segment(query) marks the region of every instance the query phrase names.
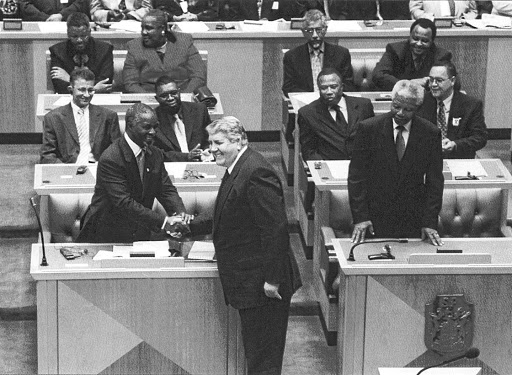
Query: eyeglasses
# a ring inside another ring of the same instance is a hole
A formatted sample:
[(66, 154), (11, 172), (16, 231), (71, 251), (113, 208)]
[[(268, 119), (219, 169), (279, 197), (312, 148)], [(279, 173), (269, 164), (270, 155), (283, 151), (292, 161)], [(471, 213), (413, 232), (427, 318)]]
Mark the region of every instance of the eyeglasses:
[(428, 79), (430, 84), (436, 83), (437, 85), (441, 84), (446, 81), (452, 79), (450, 78), (445, 79), (443, 78), (429, 77)]
[(173, 90), (168, 92), (167, 92), (157, 95), (159, 98), (163, 99), (167, 99), (169, 96), (174, 97), (178, 96), (180, 94), (180, 90)]
[(87, 93), (91, 95), (95, 93), (96, 90), (93, 88), (77, 88), (77, 91), (81, 93), (81, 94), (85, 94)]
[(83, 41), (87, 41), (89, 39), (90, 35), (68, 35), (69, 39), (78, 41), (79, 39)]
[(313, 35), (315, 31), (318, 34), (324, 33), (326, 31), (326, 27), (319, 27), (317, 28), (303, 28), (302, 30), (308, 34)]

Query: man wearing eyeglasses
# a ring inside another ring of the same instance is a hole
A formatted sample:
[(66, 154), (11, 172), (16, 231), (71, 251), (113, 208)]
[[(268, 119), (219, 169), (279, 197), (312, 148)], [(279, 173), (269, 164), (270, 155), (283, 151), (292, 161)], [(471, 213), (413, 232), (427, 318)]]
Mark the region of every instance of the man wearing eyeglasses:
[(51, 71), (50, 73), (55, 92), (61, 94), (67, 93), (70, 80), (70, 74), (77, 67), (87, 67), (95, 74), (96, 80), (94, 87), (96, 92), (101, 93), (110, 92), (112, 88), (112, 81), (114, 73), (113, 62), (113, 47), (110, 43), (98, 40), (92, 37), (90, 25), (88, 17), (83, 13), (72, 13), (67, 20), (67, 30), (68, 40), (56, 44), (50, 47), (51, 65)]
[(455, 90), (457, 72), (453, 63), (449, 62), (436, 63), (429, 72), (430, 93), (426, 93), (423, 105), (418, 112), (418, 115), (437, 125), (442, 134), (443, 157), (459, 159), (468, 158), (475, 158), (476, 152), (484, 147), (487, 141), (487, 129), (484, 116), (482, 101)]
[(181, 102), (180, 90), (176, 82), (168, 76), (161, 76), (155, 84), (156, 99), (160, 105), (155, 110), (159, 122), (159, 126), (156, 130), (154, 145), (164, 151), (164, 160), (169, 162), (186, 161), (201, 161), (202, 149), (208, 147), (208, 136), (206, 131), (206, 127), (211, 121), (207, 108), (203, 103)]
[(117, 113), (111, 110), (90, 104), (94, 94), (95, 76), (88, 68), (77, 68), (71, 73), (69, 91), (72, 96), (71, 103), (54, 109), (45, 115), (43, 122), (43, 140), (40, 155), (40, 163), (76, 163), (81, 165), (97, 161), (102, 153), (113, 141), (121, 136)]

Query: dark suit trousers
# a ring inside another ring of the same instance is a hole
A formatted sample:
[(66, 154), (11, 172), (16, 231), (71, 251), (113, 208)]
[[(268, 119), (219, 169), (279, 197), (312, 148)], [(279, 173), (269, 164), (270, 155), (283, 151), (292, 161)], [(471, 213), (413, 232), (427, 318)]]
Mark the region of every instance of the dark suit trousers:
[(271, 299), (269, 304), (252, 308), (242, 309), (238, 309), (241, 320), (242, 336), (248, 368), (248, 375), (279, 375), (281, 373), (286, 337), (291, 296), (286, 297), (282, 296), (284, 300)]

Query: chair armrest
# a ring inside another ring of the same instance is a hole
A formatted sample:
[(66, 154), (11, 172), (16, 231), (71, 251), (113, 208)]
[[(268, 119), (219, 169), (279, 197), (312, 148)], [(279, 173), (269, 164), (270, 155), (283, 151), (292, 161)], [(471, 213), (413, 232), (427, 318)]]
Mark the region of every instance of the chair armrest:
[(321, 228), (321, 234), (324, 245), (332, 245), (332, 240), (336, 238), (334, 231), (332, 228), (333, 227), (324, 226), (322, 227)]

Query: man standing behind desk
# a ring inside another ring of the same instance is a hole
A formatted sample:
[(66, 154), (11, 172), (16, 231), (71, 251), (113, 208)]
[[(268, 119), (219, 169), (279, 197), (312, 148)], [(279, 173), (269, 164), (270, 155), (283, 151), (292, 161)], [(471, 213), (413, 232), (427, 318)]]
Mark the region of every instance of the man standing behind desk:
[(219, 190), (214, 211), (213, 237), (219, 273), (227, 304), (238, 310), (241, 319), (242, 335), (249, 375), (259, 374), (276, 375), (281, 373), (291, 296), (301, 285), (296, 262), (290, 247), (283, 191), (280, 180), (273, 168), (260, 154), (249, 148), (245, 131), (236, 118), (229, 116), (215, 121), (207, 127), (211, 151), (215, 158), (217, 164), (227, 169)]
[(87, 67), (95, 74), (96, 78), (94, 89), (99, 93), (111, 91), (114, 72), (113, 63), (113, 46), (109, 43), (97, 40), (91, 36), (91, 30), (88, 17), (82, 13), (72, 13), (67, 20), (67, 30), (68, 40), (63, 42), (58, 43), (50, 47), (51, 65), (51, 77), (54, 88), (57, 93), (62, 94), (68, 92), (69, 78), (72, 71), (77, 67)]
[(410, 26), (410, 35), (409, 39), (401, 42), (389, 43), (386, 47), (386, 51), (377, 64), (373, 73), (373, 83), (381, 90), (390, 92), (398, 80), (405, 79), (412, 80), (424, 87), (428, 84), (428, 76), (430, 69), (435, 62), (442, 61), (451, 61), (452, 54), (444, 49), (437, 47), (434, 42), (437, 30), (435, 25), (431, 20), (425, 19), (418, 19)]
[(156, 131), (155, 140), (154, 145), (164, 151), (165, 161), (173, 162), (182, 161), (201, 161), (202, 148), (207, 148), (208, 142), (207, 137), (206, 127), (211, 121), (207, 108), (203, 103), (186, 102), (182, 102), (180, 96), (180, 91), (175, 81), (167, 76), (162, 76), (157, 81), (155, 85), (156, 99), (160, 105), (156, 108), (156, 112), (159, 122), (159, 126)]
[[(193, 219), (193, 215), (186, 214), (184, 205), (165, 168), (162, 151), (152, 145), (158, 121), (152, 108), (144, 104), (138, 103), (129, 108), (126, 113), (126, 133), (110, 146), (101, 157), (98, 165), (95, 190), (91, 204), (82, 219), (81, 231), (76, 242), (125, 243), (150, 239), (151, 231), (157, 232), (161, 230), (171, 231), (173, 224), (183, 221), (187, 224)], [(152, 210), (155, 197), (166, 210), (167, 216)]]
[(128, 51), (123, 70), (123, 81), (127, 92), (136, 93), (153, 92), (156, 81), (161, 75), (167, 75), (177, 82), (181, 92), (193, 92), (195, 89), (206, 85), (206, 69), (197, 49), (194, 45), (192, 37), (188, 34), (170, 31), (167, 27), (167, 17), (162, 10), (152, 10), (142, 19), (142, 37), (128, 42)]
[(97, 161), (102, 153), (113, 141), (121, 136), (117, 114), (111, 110), (90, 104), (95, 91), (94, 87), (95, 75), (87, 68), (78, 68), (71, 73), (69, 91), (73, 97), (70, 104), (56, 108), (45, 115), (43, 122), (43, 141), (40, 153), (40, 163), (75, 163), (84, 164)]
[(327, 68), (318, 73), (318, 85), (320, 93), (320, 98), (301, 108), (298, 113), (298, 121), (300, 132), (301, 151), (304, 160), (339, 160), (350, 159), (354, 140), (357, 130), (357, 124), (361, 121), (374, 116), (373, 106), (370, 99), (347, 96), (343, 94), (343, 86), (341, 75), (335, 69)]
[(481, 101), (454, 89), (457, 73), (454, 64), (450, 62), (435, 63), (429, 73), (430, 92), (426, 93), (424, 102), (417, 114), (433, 123), (437, 124), (442, 134), (442, 145), (444, 158), (461, 159), (468, 159), (475, 158), (476, 152), (487, 144), (487, 130), (483, 110), (483, 105)]
[(438, 216), (442, 205), (444, 179), (442, 171), (443, 167), (441, 144), (441, 132), (435, 125), (414, 115), (423, 101), (424, 89), (413, 81), (401, 80), (394, 86), (392, 93), (392, 106), (390, 112), (364, 121), (359, 124), (352, 158), (349, 166), (348, 187), (350, 207), (355, 225), (351, 241), (357, 243), (365, 240), (367, 232), (379, 238), (421, 238), (435, 245), (443, 245), (437, 231)]

